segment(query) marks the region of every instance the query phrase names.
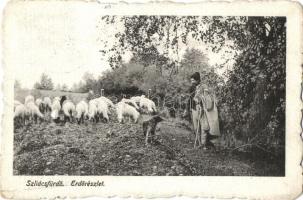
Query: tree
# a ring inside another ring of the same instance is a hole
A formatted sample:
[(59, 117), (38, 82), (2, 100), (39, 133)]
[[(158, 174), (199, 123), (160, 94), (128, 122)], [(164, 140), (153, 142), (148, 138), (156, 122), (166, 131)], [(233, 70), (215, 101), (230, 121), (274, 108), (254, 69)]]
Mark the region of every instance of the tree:
[[(275, 152), (278, 151), (283, 154), (284, 150), (278, 147), (284, 146), (285, 138), (285, 99), (286, 55), (286, 29), (285, 25), (286, 21), (286, 17), (251, 17), (246, 20), (245, 29), (239, 31), (244, 33), (246, 39), (245, 43), (241, 45), (243, 49), (242, 53), (237, 57), (233, 70), (229, 71), (228, 76), (228, 80), (222, 92), (226, 94), (224, 98), (220, 98), (221, 103), (226, 109), (227, 116), (224, 116), (224, 126), (234, 135), (238, 138), (248, 143), (253, 143)], [(244, 40), (240, 36), (239, 40)]]
[(53, 89), (53, 84), (52, 79), (46, 74), (44, 73), (41, 75), (40, 82), (36, 82), (34, 85), (35, 90), (36, 89), (51, 90)]
[(62, 91), (68, 91), (68, 86), (64, 83), (61, 88)]
[(180, 69), (181, 67), (181, 72), (187, 75), (190, 74), (191, 74), (196, 71), (201, 72), (201, 71), (205, 71), (209, 72), (210, 71), (210, 67), (208, 63), (208, 59), (206, 55), (202, 52), (200, 50), (196, 49), (192, 48), (194, 49), (186, 49), (184, 56), (183, 54), (183, 59), (181, 60)]
[(61, 85), (59, 84), (57, 84), (55, 90), (60, 91), (61, 89)]
[(79, 92), (79, 85), (76, 83), (74, 83), (71, 88), (71, 91), (74, 92)]
[(87, 93), (89, 90), (93, 90), (94, 89), (95, 81), (95, 80), (92, 73), (86, 72), (85, 73), (82, 78), (84, 82), (84, 89)]
[(41, 89), (41, 86), (39, 82), (36, 82), (33, 87), (35, 87), (33, 88), (37, 90)]
[[(221, 50), (224, 45), (234, 49), (239, 47), (225, 41), (231, 42), (230, 37), (233, 39), (242, 36), (243, 32), (238, 30), (243, 28), (247, 19), (246, 17), (219, 17), (197, 16), (103, 16), (101, 20), (110, 25), (119, 22), (124, 26), (124, 31), (115, 34), (116, 40), (114, 44), (105, 48), (100, 51), (104, 54), (110, 55), (109, 61), (112, 68), (121, 66), (121, 60), (122, 56), (126, 51), (130, 51), (135, 54), (139, 54), (150, 51), (154, 47), (161, 51), (161, 55), (168, 59), (172, 59), (172, 63), (178, 63), (178, 59), (180, 55), (180, 44), (186, 44), (191, 40), (195, 40), (203, 44), (207, 44), (212, 50), (217, 52)], [(237, 41), (237, 44), (241, 46), (245, 42), (245, 38), (241, 37), (241, 40)], [(178, 68), (177, 64), (171, 66)], [(177, 72), (179, 70), (173, 70)]]

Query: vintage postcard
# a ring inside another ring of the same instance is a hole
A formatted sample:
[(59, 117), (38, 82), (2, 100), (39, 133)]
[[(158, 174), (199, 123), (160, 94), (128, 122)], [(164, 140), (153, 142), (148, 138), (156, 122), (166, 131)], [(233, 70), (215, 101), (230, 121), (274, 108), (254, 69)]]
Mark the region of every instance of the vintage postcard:
[(301, 91), (302, 73), (302, 8), (299, 3), (286, 1), (226, 2), (207, 2), (195, 3), (159, 2), (139, 3), (84, 1), (52, 1), (46, 0), (24, 1), (15, 0), (8, 3), (3, 11), (2, 32), (2, 60), (4, 75), (2, 86), (3, 102), (1, 157), (1, 195), (8, 199), (75, 198), (95, 196), (102, 197), (172, 197), (176, 196), (218, 198), (273, 199), (295, 199), (302, 192), (302, 167), (301, 112), (303, 95)]

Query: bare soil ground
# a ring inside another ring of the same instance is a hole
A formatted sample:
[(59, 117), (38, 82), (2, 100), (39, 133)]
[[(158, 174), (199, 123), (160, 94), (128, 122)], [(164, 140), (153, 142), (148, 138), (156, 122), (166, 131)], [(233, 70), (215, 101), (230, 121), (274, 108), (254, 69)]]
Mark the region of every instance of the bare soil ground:
[(270, 156), (263, 157), (259, 155), (253, 156), (249, 154), (229, 153), (224, 150), (216, 150), (205, 151), (201, 149), (194, 149), (193, 146), (194, 137), (190, 130), (186, 127), (182, 121), (174, 119), (160, 123), (158, 127), (156, 141), (149, 146), (145, 146), (141, 123), (135, 124), (130, 123), (120, 124), (115, 121), (94, 124), (90, 122), (80, 125), (76, 123), (67, 123), (63, 125), (58, 124), (48, 121), (37, 124), (30, 124), (19, 127), (15, 126), (14, 137), (14, 175), (129, 175), (148, 176), (152, 175), (159, 176), (165, 175), (176, 176), (183, 175), (206, 176), (284, 176), (284, 172), (283, 159), (270, 157)]

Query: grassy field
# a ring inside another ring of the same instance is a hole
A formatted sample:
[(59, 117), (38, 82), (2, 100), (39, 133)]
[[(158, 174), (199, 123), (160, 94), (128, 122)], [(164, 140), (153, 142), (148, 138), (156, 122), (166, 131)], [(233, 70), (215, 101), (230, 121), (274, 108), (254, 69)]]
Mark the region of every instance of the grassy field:
[[(194, 137), (186, 122), (176, 118), (169, 118), (165, 121), (159, 124), (155, 143), (145, 147), (145, 145), (141, 121), (150, 116), (143, 115), (138, 124), (127, 123), (123, 124), (118, 123), (114, 115), (110, 115), (110, 123), (94, 123), (86, 121), (85, 124), (79, 125), (76, 123), (56, 124), (50, 120), (48, 115), (47, 120), (39, 124), (30, 123), (25, 126), (14, 126), (14, 175), (130, 175), (181, 176), (179, 175), (187, 176), (191, 175), (198, 176), (284, 176), (284, 168), (283, 159), (272, 157), (261, 152), (254, 152), (254, 154), (247, 154), (236, 152), (230, 152), (226, 150), (216, 150), (205, 151), (201, 149), (194, 149), (193, 146)], [(79, 101), (81, 98), (85, 98), (87, 94), (81, 94), (50, 91), (23, 91), (15, 91), (15, 98), (23, 103), (25, 95), (32, 94), (36, 97), (68, 95), (75, 102)]]
[(81, 93), (65, 92), (61, 91), (45, 90), (38, 90), (32, 89), (34, 90), (28, 90), (23, 89), (19, 90), (15, 90), (14, 93), (14, 99), (19, 101), (24, 104), (24, 100), (27, 95), (32, 95), (36, 98), (42, 98), (46, 96), (51, 97), (51, 99), (57, 96), (67, 95), (73, 102), (78, 102), (82, 100), (82, 99), (86, 99), (86, 98), (88, 94), (86, 93)]

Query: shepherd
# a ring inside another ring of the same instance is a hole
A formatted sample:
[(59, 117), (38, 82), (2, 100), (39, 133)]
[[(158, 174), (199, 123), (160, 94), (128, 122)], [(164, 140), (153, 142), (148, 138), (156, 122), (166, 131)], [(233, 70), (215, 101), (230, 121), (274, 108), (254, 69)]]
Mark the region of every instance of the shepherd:
[(194, 148), (201, 147), (205, 150), (215, 146), (214, 143), (217, 143), (217, 139), (220, 135), (218, 113), (216, 102), (214, 97), (205, 85), (201, 84), (201, 81), (199, 72), (195, 72), (191, 77), (191, 81), (193, 86), (195, 86), (194, 91), (194, 96), (192, 100), (191, 115), (195, 135), (195, 139)]

